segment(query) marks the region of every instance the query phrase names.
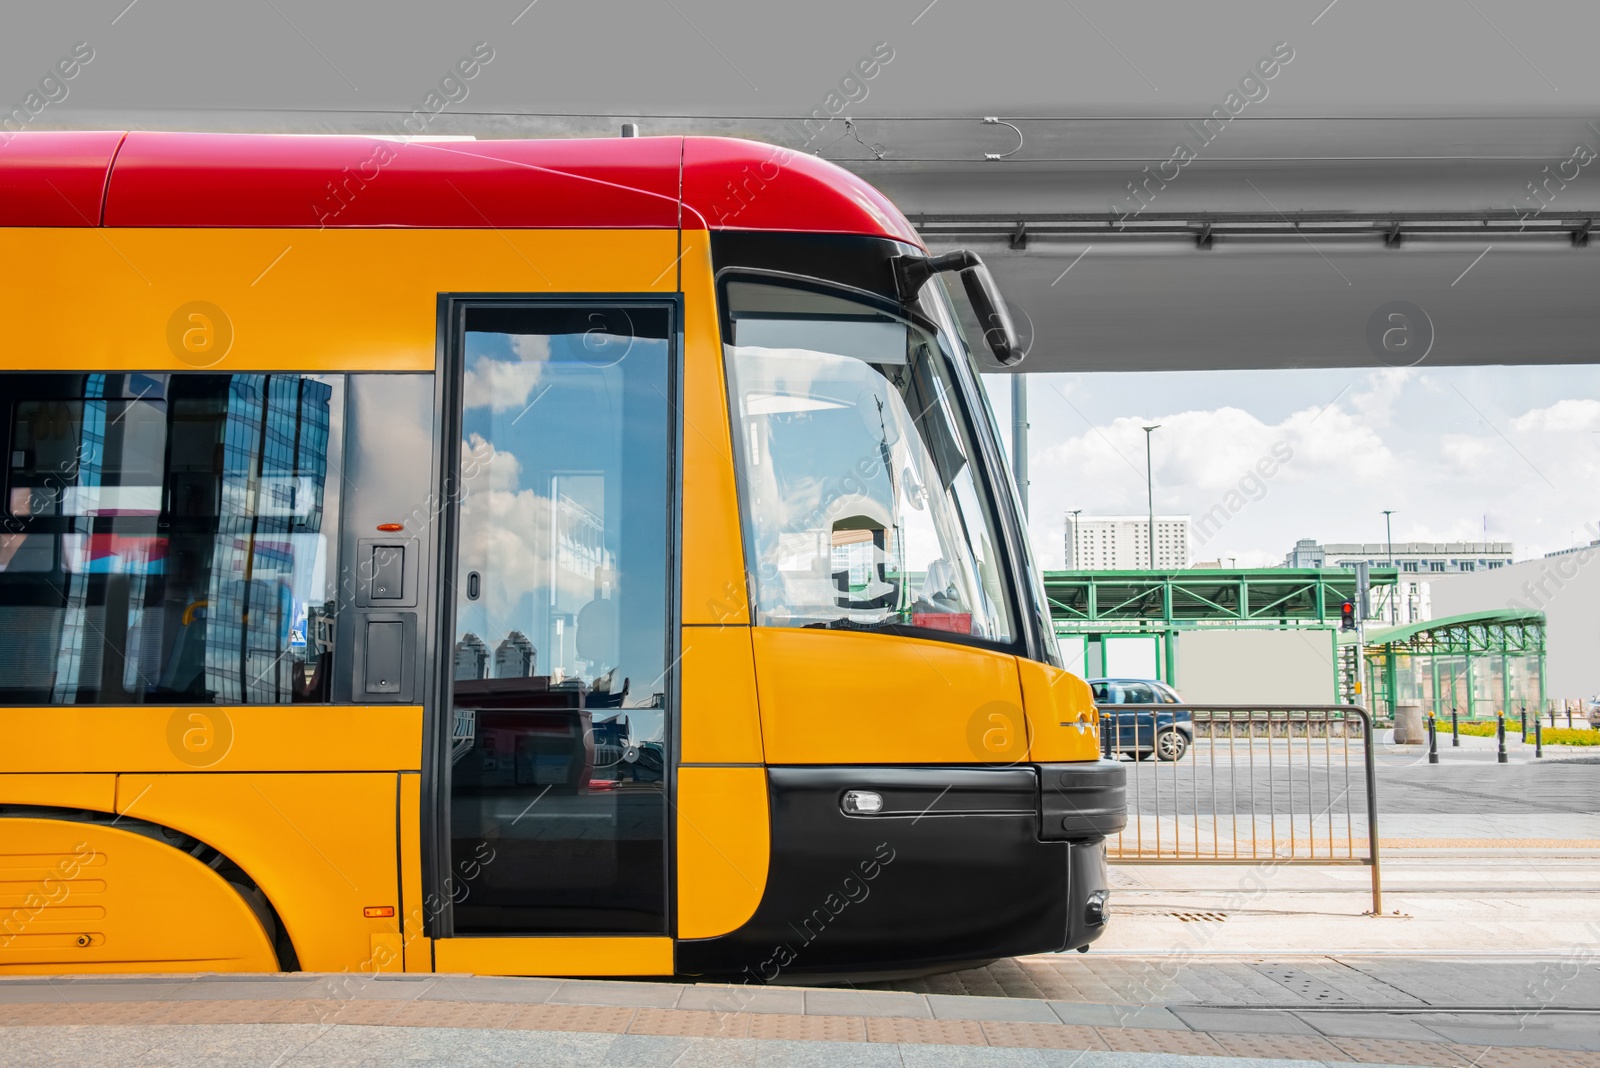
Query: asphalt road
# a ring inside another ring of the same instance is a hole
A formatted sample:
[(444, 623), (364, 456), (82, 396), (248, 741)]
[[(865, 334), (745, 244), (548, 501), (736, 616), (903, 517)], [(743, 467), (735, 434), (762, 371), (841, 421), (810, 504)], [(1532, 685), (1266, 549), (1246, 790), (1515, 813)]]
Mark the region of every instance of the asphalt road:
[[(1360, 740), (1273, 740), (1256, 739), (1252, 744), (1199, 741), (1179, 762), (1127, 761), (1129, 809), (1145, 814), (1295, 814), (1337, 815), (1366, 812), (1363, 759)], [(1423, 748), (1379, 745), (1375, 754), (1380, 812), (1419, 814), (1461, 814), (1600, 813), (1600, 752), (1591, 758), (1532, 760), (1530, 746), (1514, 750), (1514, 763), (1496, 764), (1493, 747), (1440, 748), (1441, 763), (1427, 765)]]

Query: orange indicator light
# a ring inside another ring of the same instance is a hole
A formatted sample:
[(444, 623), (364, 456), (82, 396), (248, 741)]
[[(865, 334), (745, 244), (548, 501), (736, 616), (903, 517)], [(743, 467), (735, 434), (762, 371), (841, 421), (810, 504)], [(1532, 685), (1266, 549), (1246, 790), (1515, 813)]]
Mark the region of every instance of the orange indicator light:
[(363, 908), (363, 915), (367, 918), (392, 918), (395, 914), (395, 910), (393, 906), (369, 906)]
[(398, 532), (403, 530), (403, 525), (399, 523), (382, 523), (377, 525), (376, 529), (382, 532)]

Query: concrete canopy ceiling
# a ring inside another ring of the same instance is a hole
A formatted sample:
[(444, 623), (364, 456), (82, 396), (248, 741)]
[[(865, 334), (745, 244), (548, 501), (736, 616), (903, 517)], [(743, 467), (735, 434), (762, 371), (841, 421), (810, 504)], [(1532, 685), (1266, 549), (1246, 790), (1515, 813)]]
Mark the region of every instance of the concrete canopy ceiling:
[[(1600, 72), (1589, 56), (1600, 8), (1583, 2), (1316, 0), (1230, 0), (1211, 4), (914, 0), (865, 5), (837, 0), (767, 9), (721, 0), (662, 0), (619, 7), (554, 0), (428, 5), (336, 5), (297, 0), (245, 5), (115, 0), (77, 5), (35, 5), (12, 15), (0, 52), (17, 103), (78, 40), (95, 55), (33, 126), (392, 132), (478, 40), (494, 48), (494, 59), (427, 132), (487, 136), (612, 135), (621, 121), (639, 121), (647, 133), (725, 133), (802, 146), (855, 169), (929, 224), (930, 245), (973, 247), (986, 254), (1032, 338), (1025, 371), (1366, 365), (1409, 362), (1415, 352), (1374, 349), (1369, 326), (1398, 300), (1421, 311), (1430, 363), (1596, 362), (1600, 242), (1580, 247), (1567, 236), (1600, 214), (1600, 168), (1569, 163), (1580, 144), (1600, 154)], [(1220, 236), (1205, 250), (1187, 233), (1133, 236), (1108, 220), (1137, 208), (1128, 183), (1143, 184), (1184, 142), (1195, 156), (1168, 181), (1144, 185), (1145, 219), (1339, 212), (1374, 228), (1361, 236), (1298, 232), (1285, 222), (1272, 237)], [(1100, 216), (1106, 234), (1043, 235), (1035, 225), (1023, 249), (999, 235), (1016, 220), (1060, 213)], [(1455, 233), (1383, 242), (1381, 230), (1411, 213), (1459, 213)], [(1472, 233), (1473, 216), (1521, 208), (1553, 234)], [(1013, 221), (952, 234), (936, 217), (976, 214)], [(1202, 120), (1253, 96), (1210, 141), (1196, 134)], [(1239, 85), (1273, 52), (1294, 54), (1269, 81)], [(892, 50), (871, 80), (850, 81), (859, 61)]]

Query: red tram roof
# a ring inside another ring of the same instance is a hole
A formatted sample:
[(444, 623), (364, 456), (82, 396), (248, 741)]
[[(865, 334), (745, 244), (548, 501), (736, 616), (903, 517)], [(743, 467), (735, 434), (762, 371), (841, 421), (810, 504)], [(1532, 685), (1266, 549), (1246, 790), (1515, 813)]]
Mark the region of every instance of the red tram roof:
[(97, 225), (101, 218), (111, 163), (125, 135), (119, 132), (50, 131), (12, 134), (0, 131), (0, 226), (76, 227)]
[(855, 175), (819, 158), (744, 140), (702, 137), (471, 141), (404, 141), (361, 136), (43, 131), (0, 134), (0, 226), (217, 227), (636, 228), (735, 229), (871, 235), (921, 243), (913, 228), (889, 200)]

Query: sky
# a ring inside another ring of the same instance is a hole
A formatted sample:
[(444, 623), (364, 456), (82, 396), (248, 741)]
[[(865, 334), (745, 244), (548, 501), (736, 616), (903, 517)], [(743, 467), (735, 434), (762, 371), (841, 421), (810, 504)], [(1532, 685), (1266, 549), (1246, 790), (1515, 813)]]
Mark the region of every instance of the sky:
[[(1579, 365), (1067, 374), (1029, 374), (1030, 529), (1037, 558), (1047, 570), (1064, 566), (1064, 515), (1080, 507), (1086, 514), (1146, 514), (1144, 425), (1161, 424), (1151, 439), (1156, 514), (1188, 514), (1197, 519), (1220, 504), (1222, 521), (1210, 535), (1191, 533), (1191, 560), (1278, 567), (1299, 537), (1325, 542), (1384, 541), (1384, 509), (1393, 509), (1393, 541), (1509, 540), (1519, 561), (1600, 537), (1600, 367)], [(984, 380), (1003, 434), (1010, 436), (1010, 377), (990, 374)]]

